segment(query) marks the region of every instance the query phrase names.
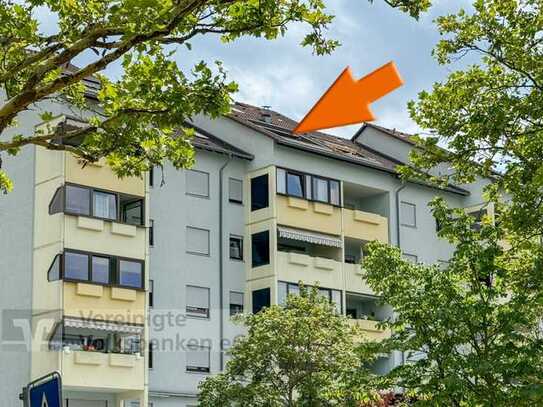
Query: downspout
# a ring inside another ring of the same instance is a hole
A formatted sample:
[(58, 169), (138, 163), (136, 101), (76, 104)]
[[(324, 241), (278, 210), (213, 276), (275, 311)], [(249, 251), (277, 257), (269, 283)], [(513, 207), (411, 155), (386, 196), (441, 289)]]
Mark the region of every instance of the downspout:
[(403, 183), (403, 181), (401, 186), (395, 190), (395, 195), (396, 217), (396, 231), (397, 235), (396, 246), (401, 249), (401, 241), (400, 214), (400, 202), (399, 197), (400, 193), (406, 186), (407, 185)]
[[(395, 192), (395, 196), (396, 218), (396, 232), (397, 234), (396, 245), (401, 251), (401, 237), (400, 214), (400, 192), (407, 186), (406, 184), (402, 182), (401, 186), (396, 189)], [(405, 353), (403, 350), (401, 353), (402, 363), (403, 366), (405, 363)]]
[(224, 284), (223, 277), (224, 270), (223, 247), (223, 208), (224, 204), (223, 189), (223, 172), (232, 159), (232, 155), (230, 153), (227, 160), (222, 166), (219, 171), (219, 304), (220, 316), (219, 320), (220, 352), (220, 370), (223, 371), (224, 367), (224, 310), (223, 305), (224, 297), (223, 288)]

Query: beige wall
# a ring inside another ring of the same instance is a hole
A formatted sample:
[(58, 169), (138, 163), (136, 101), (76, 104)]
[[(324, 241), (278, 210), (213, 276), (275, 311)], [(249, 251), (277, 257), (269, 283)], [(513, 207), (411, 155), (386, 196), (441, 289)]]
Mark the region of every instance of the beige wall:
[[(49, 215), (48, 206), (57, 188), (68, 182), (143, 197), (148, 201), (145, 179), (133, 177), (119, 180), (103, 162), (97, 165), (88, 165), (84, 168), (70, 153), (48, 151), (38, 147), (36, 151), (35, 184), (34, 189), (35, 199), (33, 269), (33, 332), (47, 329), (45, 340), (41, 337), (33, 337), (33, 344), (31, 368), (32, 379), (54, 370), (62, 371), (64, 387), (74, 390), (108, 391), (147, 399), (147, 375), (145, 369), (147, 350), (144, 348), (144, 357), (85, 352), (55, 352), (47, 350), (47, 339), (53, 331), (53, 326), (65, 316), (80, 317), (120, 322), (145, 324), (146, 320), (147, 300), (146, 291), (79, 283), (58, 281), (52, 282), (47, 281), (47, 271), (55, 256), (67, 248), (143, 260), (147, 260), (148, 253), (146, 228), (86, 217), (60, 214)], [(149, 224), (146, 212), (145, 226)], [(45, 322), (52, 325), (45, 329)], [(148, 285), (146, 277), (145, 284), (146, 290)], [(145, 339), (148, 334), (145, 328)]]
[(308, 230), (335, 235), (340, 235), (342, 226), (341, 213), (341, 208), (336, 207), (329, 205), (286, 196), (276, 196), (277, 216), (277, 220), (278, 224)]

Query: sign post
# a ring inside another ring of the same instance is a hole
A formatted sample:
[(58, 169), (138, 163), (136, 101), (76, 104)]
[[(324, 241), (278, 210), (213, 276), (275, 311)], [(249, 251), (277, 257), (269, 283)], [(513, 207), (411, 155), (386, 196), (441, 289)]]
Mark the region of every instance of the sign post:
[(20, 397), (23, 401), (25, 407), (62, 407), (62, 382), (60, 373), (56, 372), (53, 372), (30, 383), (24, 388)]

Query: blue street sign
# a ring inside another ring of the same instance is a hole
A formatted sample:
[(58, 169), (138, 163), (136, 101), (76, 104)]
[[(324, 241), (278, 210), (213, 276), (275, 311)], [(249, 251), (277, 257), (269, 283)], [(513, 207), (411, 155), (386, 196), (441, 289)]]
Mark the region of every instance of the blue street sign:
[(26, 389), (26, 406), (31, 407), (62, 407), (62, 384), (60, 374), (56, 372), (54, 372), (35, 381), (29, 384)]

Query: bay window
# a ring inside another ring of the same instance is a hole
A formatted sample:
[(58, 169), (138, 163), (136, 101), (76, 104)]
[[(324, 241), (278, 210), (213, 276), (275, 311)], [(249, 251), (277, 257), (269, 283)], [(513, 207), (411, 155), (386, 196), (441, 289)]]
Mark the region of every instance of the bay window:
[[(143, 289), (144, 285), (144, 262), (140, 260), (120, 258), (113, 256), (83, 252), (66, 249), (62, 255), (56, 255), (55, 263), (60, 256), (62, 259), (59, 273), (59, 278), (70, 281), (78, 281), (98, 284), (103, 285), (110, 285), (138, 289)], [(53, 281), (52, 277), (49, 281)]]
[(110, 281), (110, 259), (107, 257), (95, 256), (91, 256), (92, 261), (91, 266), (91, 273), (92, 271), (91, 281), (99, 283), (108, 284)]
[(276, 172), (277, 182), (276, 182), (278, 194), (290, 196), (330, 204), (336, 206), (341, 206), (341, 193), (339, 181), (322, 177), (281, 168), (277, 168)]
[(54, 195), (49, 206), (49, 213), (52, 214), (63, 212), (67, 214), (81, 216), (87, 216), (139, 226), (144, 224), (144, 198), (108, 191), (102, 190), (80, 185), (66, 184), (65, 186), (58, 189)]
[(65, 211), (74, 214), (86, 215), (90, 215), (90, 192), (92, 192), (88, 188), (71, 185), (66, 185), (66, 192)]
[(136, 261), (121, 259), (123, 260), (119, 260), (119, 285), (128, 287), (137, 288), (143, 288), (143, 265), (140, 261)]
[(115, 194), (99, 191), (93, 191), (93, 216), (100, 218), (112, 220), (117, 220), (117, 200)]

